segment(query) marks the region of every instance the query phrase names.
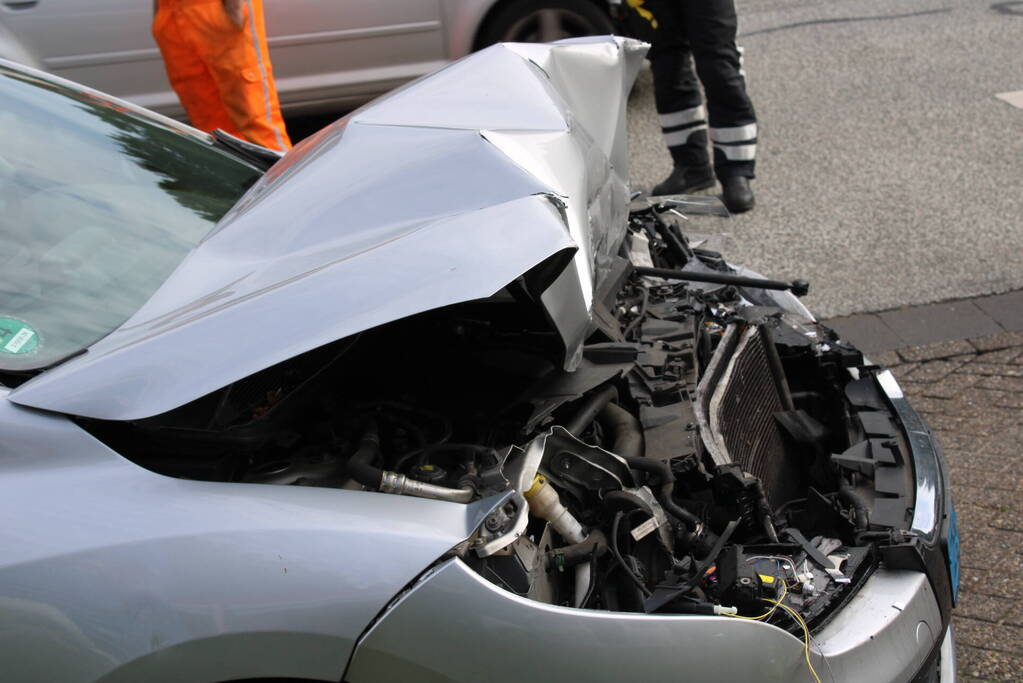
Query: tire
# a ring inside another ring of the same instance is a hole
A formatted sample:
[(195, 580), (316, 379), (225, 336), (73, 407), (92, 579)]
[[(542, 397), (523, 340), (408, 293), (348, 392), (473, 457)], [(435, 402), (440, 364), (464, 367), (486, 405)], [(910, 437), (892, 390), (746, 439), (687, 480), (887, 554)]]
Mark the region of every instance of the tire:
[(510, 0), (496, 12), (486, 24), (480, 34), (477, 43), (477, 49), (499, 42), (547, 42), (564, 38), (592, 35), (603, 35), (615, 32), (610, 16), (594, 0)]

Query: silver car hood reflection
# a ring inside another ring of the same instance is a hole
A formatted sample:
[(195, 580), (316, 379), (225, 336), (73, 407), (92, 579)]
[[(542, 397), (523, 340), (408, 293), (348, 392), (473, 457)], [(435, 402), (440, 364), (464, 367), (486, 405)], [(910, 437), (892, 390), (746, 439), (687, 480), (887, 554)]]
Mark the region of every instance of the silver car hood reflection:
[(484, 50), (387, 96), (324, 129), (286, 155), (244, 197), (133, 317), (82, 355), (29, 381), (9, 396), (16, 403), (74, 415), (115, 420), (138, 419), (161, 414), (244, 377), (319, 346), (415, 313), (492, 295), (540, 263), (565, 252), (570, 257), (538, 298), (564, 341), (566, 369), (574, 368), (588, 327), (593, 291), (624, 236), (628, 207), (625, 111), (627, 96), (645, 53), (645, 43), (605, 36), (546, 44), (503, 44)]

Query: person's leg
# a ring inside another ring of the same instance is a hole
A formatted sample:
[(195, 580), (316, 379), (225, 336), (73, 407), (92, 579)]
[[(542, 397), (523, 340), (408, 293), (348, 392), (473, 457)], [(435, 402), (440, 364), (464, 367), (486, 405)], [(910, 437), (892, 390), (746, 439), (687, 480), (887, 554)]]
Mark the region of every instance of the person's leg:
[(246, 0), (246, 18), (244, 26), (239, 27), (231, 21), (219, 0), (205, 2), (194, 0), (185, 4), (179, 11), (188, 18), (199, 53), (216, 82), (221, 100), (240, 136), (267, 147), (283, 151), (291, 146), (281, 114), (267, 48), (261, 0)]
[(649, 0), (644, 6), (656, 17), (657, 25), (649, 54), (654, 82), (655, 103), (663, 136), (673, 161), (673, 170), (669, 178), (654, 188), (654, 194), (668, 194), (694, 191), (712, 186), (714, 181), (709, 165), (710, 161), (707, 149), (707, 120), (698, 82), (692, 66), (691, 54), (681, 11), (677, 0)]
[(239, 133), (221, 100), (217, 85), (205, 64), (199, 57), (195, 46), (188, 40), (187, 33), (181, 30), (175, 6), (166, 2), (161, 4), (152, 26), (153, 35), (161, 51), (169, 81), (179, 98), (193, 126), (208, 132), (220, 127), (235, 135)]
[(735, 43), (737, 24), (734, 0), (682, 0), (697, 73), (705, 91), (709, 113), (710, 137), (713, 146), (715, 172), (723, 187), (725, 203), (732, 211), (744, 211), (752, 208), (753, 200), (748, 181), (755, 177), (755, 161), (758, 132), (755, 111), (746, 91), (745, 80), (740, 71), (740, 57)]
[(755, 111), (746, 90), (744, 77), (740, 73), (740, 57), (735, 43), (737, 19), (733, 0), (683, 0), (686, 13), (686, 22), (698, 75), (706, 94), (709, 113), (710, 135), (714, 148), (718, 176), (741, 175), (752, 178), (754, 173), (757, 128)]

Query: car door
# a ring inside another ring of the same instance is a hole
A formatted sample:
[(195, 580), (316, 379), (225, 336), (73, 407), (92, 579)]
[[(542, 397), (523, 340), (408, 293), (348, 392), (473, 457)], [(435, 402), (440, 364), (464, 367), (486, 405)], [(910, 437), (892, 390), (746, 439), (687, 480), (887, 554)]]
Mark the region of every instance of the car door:
[(283, 105), (291, 111), (331, 108), (345, 102), (358, 103), (438, 68), (446, 62), (440, 0), (265, 0), (266, 21), (275, 76)]
[(165, 110), (176, 105), (176, 99), (167, 81), (159, 52), (151, 36), (153, 0), (0, 0), (0, 20), (43, 68), (56, 74), (148, 107)]
[[(439, 68), (446, 62), (439, 0), (264, 0), (271, 58), (282, 104), (290, 113), (301, 110), (331, 110), (365, 101), (406, 81)], [(166, 79), (161, 57), (151, 35), (153, 0), (0, 0), (0, 19), (47, 71), (174, 116), (184, 113)]]

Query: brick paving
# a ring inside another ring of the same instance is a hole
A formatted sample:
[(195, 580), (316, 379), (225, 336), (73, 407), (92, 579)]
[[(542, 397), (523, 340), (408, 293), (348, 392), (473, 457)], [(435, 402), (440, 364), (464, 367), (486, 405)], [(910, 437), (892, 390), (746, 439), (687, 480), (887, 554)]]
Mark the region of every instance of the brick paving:
[[(957, 635), (959, 677), (964, 681), (1023, 682), (1023, 473), (1023, 324), (1023, 296), (1012, 294), (901, 311), (826, 321), (863, 348), (872, 346), (871, 360), (891, 368), (914, 406), (927, 420), (942, 445), (949, 468), (961, 531), (961, 579), (959, 601), (953, 617)], [(972, 326), (949, 325), (951, 339), (937, 339), (938, 319), (957, 309), (970, 311)], [(929, 344), (905, 344), (907, 339), (930, 338)], [(962, 338), (973, 330), (981, 332), (979, 336)], [(918, 325), (918, 329), (907, 329), (899, 324)], [(1005, 301), (1009, 310), (998, 307)]]
[[(962, 679), (1007, 682), (1023, 681), (1023, 476), (1019, 470), (1023, 440), (1023, 384), (1017, 381), (1023, 373), (1023, 334), (1012, 333), (995, 340), (991, 335), (974, 340), (973, 353), (961, 353), (964, 347), (937, 344), (894, 351), (886, 359), (918, 411), (927, 419), (944, 449), (961, 527), (962, 560), (960, 599), (953, 618), (957, 632), (959, 674)], [(909, 359), (932, 356), (920, 362)]]

